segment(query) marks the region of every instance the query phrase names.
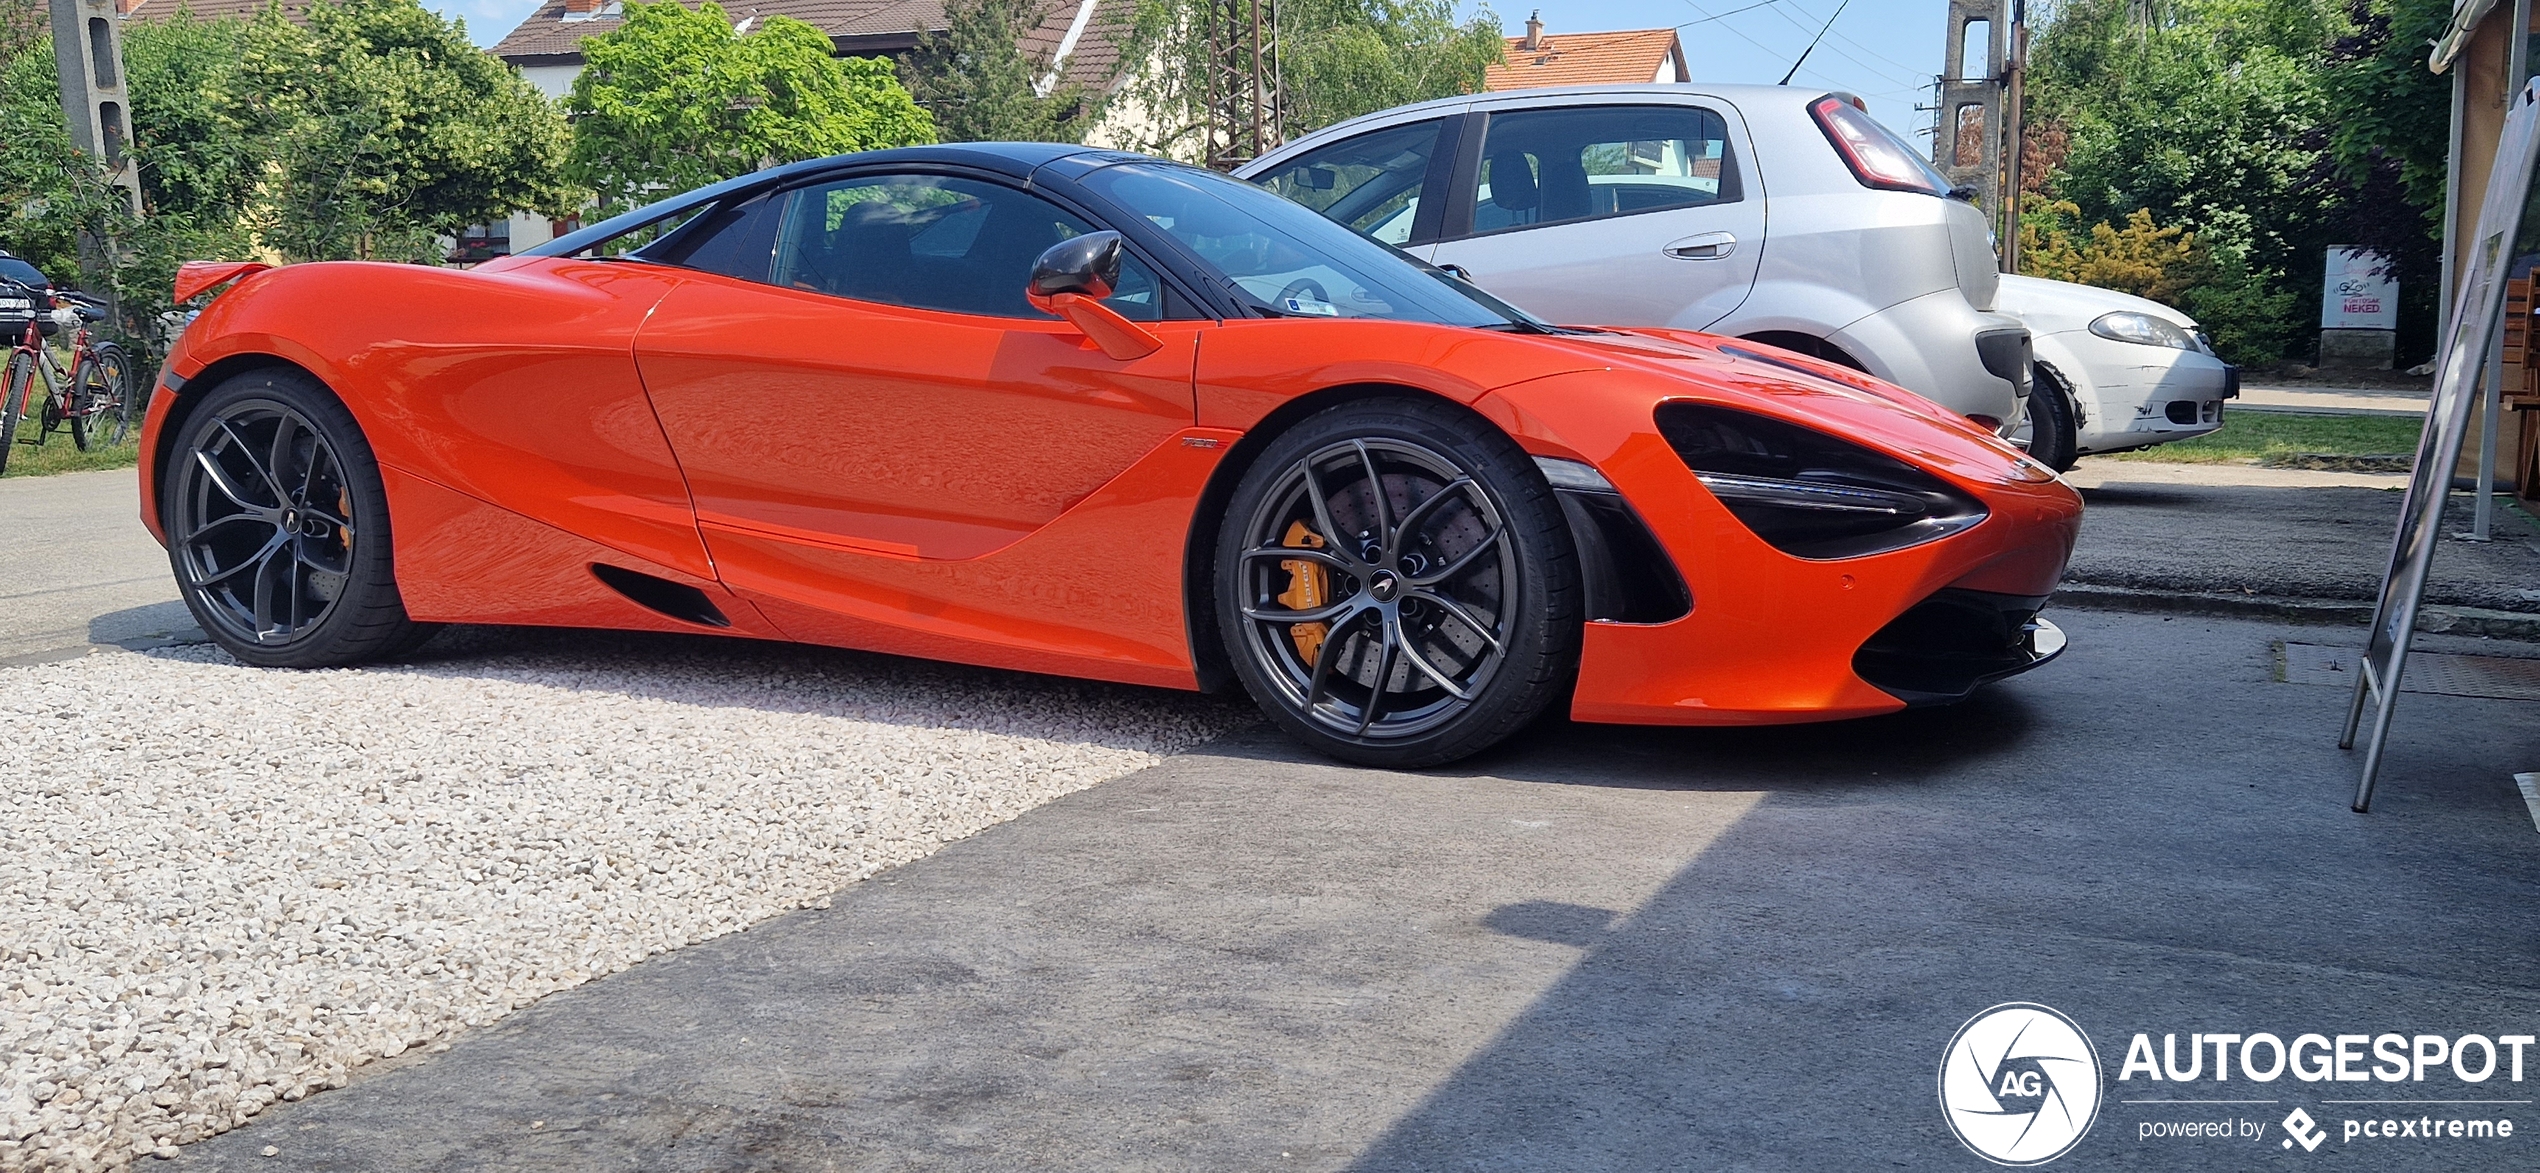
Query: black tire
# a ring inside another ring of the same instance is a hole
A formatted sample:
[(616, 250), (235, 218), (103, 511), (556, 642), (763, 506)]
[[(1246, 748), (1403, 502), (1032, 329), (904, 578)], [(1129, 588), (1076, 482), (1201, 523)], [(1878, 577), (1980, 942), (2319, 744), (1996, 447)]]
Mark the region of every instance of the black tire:
[(388, 511), (375, 457), (349, 411), (324, 387), (301, 372), (271, 367), (238, 375), (209, 390), (186, 419), (163, 467), (161, 516), (168, 534), (170, 560), (182, 597), (199, 625), (237, 659), (263, 667), (312, 668), (353, 664), (412, 647), (424, 630), (407, 617), (394, 581)]
[(1313, 415), (1271, 442), (1242, 478), (1229, 504), (1216, 551), (1214, 592), (1220, 636), (1239, 677), (1265, 714), (1311, 748), (1342, 760), (1396, 769), (1437, 765), (1477, 753), (1527, 726), (1574, 681), (1581, 635), (1581, 589), (1574, 547), (1553, 492), (1531, 458), (1490, 424), (1451, 404), (1405, 397), (1353, 401)]
[(2078, 460), (2077, 408), (2059, 376), (2043, 364), (2033, 364), (2032, 392), (2029, 398), (2030, 432), (2029, 454), (2032, 459), (2060, 473), (2069, 470)]
[(127, 360), (121, 347), (111, 342), (94, 343), (89, 359), (81, 364), (80, 385), (75, 401), (78, 413), (73, 420), (73, 439), (84, 452), (121, 445), (129, 433), (130, 383)]
[(0, 474), (4, 474), (11, 457), (18, 446), (18, 434), (24, 407), (35, 379), (33, 362), (27, 354), (12, 352), (4, 373), (0, 375)]

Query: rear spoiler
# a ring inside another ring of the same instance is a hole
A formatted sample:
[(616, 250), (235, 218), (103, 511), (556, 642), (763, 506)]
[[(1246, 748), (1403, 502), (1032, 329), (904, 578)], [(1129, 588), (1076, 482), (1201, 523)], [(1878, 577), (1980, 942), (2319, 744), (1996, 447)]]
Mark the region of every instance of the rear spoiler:
[(272, 268), (270, 264), (252, 261), (188, 261), (180, 264), (174, 280), (173, 301), (180, 305), (205, 292), (230, 281)]

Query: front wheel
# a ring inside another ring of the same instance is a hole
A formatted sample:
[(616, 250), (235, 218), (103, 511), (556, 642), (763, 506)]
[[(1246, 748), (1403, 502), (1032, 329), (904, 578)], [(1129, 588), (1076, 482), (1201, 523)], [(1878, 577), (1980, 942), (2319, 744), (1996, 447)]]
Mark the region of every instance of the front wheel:
[(5, 377), (0, 383), (5, 388), (0, 399), (0, 473), (5, 473), (8, 463), (18, 444), (18, 436), (25, 409), (36, 382), (33, 357), (21, 350), (11, 354), (5, 369)]
[(1273, 441), (1247, 471), (1231, 499), (1216, 554), (1215, 592), (1220, 633), (1239, 676), (1264, 712), (1307, 745), (1330, 756), (1369, 765), (1410, 768), (1441, 764), (1481, 751), (1528, 724), (1565, 690), (1575, 674), (1581, 630), (1581, 592), (1574, 548), (1551, 489), (1526, 453), (1488, 423), (1454, 406), (1405, 398), (1346, 403), (1309, 418)]
[(226, 651), (246, 663), (269, 667), (325, 667), (391, 655), (415, 643), (422, 628), (407, 617), (393, 577), (387, 505), (378, 466), (354, 418), (326, 389), (298, 371), (249, 371), (212, 388), (183, 424), (161, 477), (169, 555), (182, 597), (196, 620)]
[(2052, 368), (2038, 364), (2033, 366), (2032, 392), (2029, 398), (2029, 424), (2030, 440), (2027, 449), (2032, 459), (2059, 473), (2070, 469), (2078, 460), (2077, 408), (2070, 394)]

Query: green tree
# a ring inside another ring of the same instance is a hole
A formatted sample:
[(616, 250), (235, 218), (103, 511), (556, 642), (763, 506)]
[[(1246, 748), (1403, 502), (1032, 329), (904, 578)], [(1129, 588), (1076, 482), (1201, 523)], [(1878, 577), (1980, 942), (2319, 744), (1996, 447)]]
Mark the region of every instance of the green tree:
[(419, 261), (436, 259), (438, 238), (521, 209), (563, 215), (579, 201), (562, 178), (570, 134), (559, 110), (507, 65), (470, 45), (463, 27), (406, 0), (314, 0), (303, 30), (269, 7), (245, 31), (238, 92), (228, 109), (237, 126), (273, 146), (276, 156), (258, 226), (263, 240), (291, 259), (363, 258)]
[(673, 0), (628, 0), (620, 26), (582, 42), (587, 63), (566, 100), (575, 123), (568, 178), (597, 192), (603, 216), (640, 204), (649, 196), (683, 190), (783, 162), (935, 141), (934, 122), (899, 83), (888, 60), (833, 57), (829, 37), (807, 23), (781, 16), (767, 18), (748, 33), (737, 31), (723, 9), (710, 0), (692, 11)]
[(2451, 18), (2449, 0), (2353, 0), (2348, 11), (2352, 32), (2331, 44), (2324, 84), (2328, 104), (2328, 177), (2350, 191), (2337, 242), (2368, 248), (2387, 259), (2400, 286), (2400, 350), (2403, 361), (2432, 352), (2440, 299), (2440, 238), (2446, 180), (2450, 79), (2426, 69), (2429, 46)]
[(1020, 47), (1020, 39), (1039, 22), (1042, 9), (1034, 0), (955, 0), (946, 7), (947, 27), (943, 34), (921, 33), (916, 51), (900, 69), (912, 97), (931, 113), (942, 141), (1044, 141), (1078, 143), (1102, 111), (1102, 94), (1074, 85), (1052, 85), (1046, 92), (1041, 88), (1052, 63), (1031, 61)]
[(2121, 0), (2075, 0), (2058, 8), (2033, 48), (2031, 127), (2055, 129), (2068, 137), (2044, 186), (2077, 210), (2061, 223), (2047, 210), (2049, 228), (2080, 233), (2086, 225), (2123, 222), (2141, 208), (2156, 222), (2188, 232), (2211, 260), (2205, 281), (2181, 292), (2177, 303), (2200, 318), (2232, 357), (2249, 363), (2271, 363), (2295, 346), (2309, 326), (2300, 307), (2317, 296), (2322, 252), (2342, 213), (2342, 192), (2319, 178), (2327, 148), (2323, 53), (2332, 38), (2345, 32), (2345, 17), (2326, 0), (2180, 0), (2154, 8)]
[(182, 9), (170, 19), (128, 25), (124, 41), (124, 57), (136, 157), (146, 205), (155, 214), (175, 214), (235, 221), (243, 218), (275, 160), (274, 142), (248, 133), (236, 117), (248, 34), (247, 22), (237, 19), (200, 20)]
[[(1495, 16), (1485, 7), (1468, 20), (1456, 21), (1454, 0), (1288, 0), (1276, 8), (1281, 78), (1285, 85), (1283, 134), (1293, 137), (1348, 118), (1401, 104), (1480, 91), (1487, 67), (1503, 59), (1505, 45)], [(1143, 63), (1122, 85), (1115, 100), (1140, 115), (1130, 146), (1199, 162), (1223, 146), (1202, 141), (1212, 121), (1208, 108), (1214, 61), (1208, 23), (1212, 0), (1141, 0), (1135, 32), (1123, 56)]]

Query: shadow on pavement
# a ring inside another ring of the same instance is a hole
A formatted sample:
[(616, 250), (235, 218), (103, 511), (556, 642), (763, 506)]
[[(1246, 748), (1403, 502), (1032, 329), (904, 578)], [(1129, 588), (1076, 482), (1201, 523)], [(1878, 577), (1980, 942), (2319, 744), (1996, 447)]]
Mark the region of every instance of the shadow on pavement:
[[(2177, 622), (2198, 644), (2111, 646), (2110, 632), (2154, 619), (2079, 620), (2074, 671), (2016, 687), (2039, 727), (1976, 754), (1935, 759), (1902, 728), (1830, 727), (1821, 746), (1652, 735), (1651, 749), (1692, 760), (1666, 773), (1771, 775), (1771, 794), (1652, 897), (1606, 926), (1584, 910), (1513, 903), (1484, 918), (1496, 931), (1578, 943), (1580, 963), (1351, 1164), (1356, 1170), (1983, 1167), (1948, 1134), (1934, 1100), (1940, 1057), (1960, 1023), (1999, 1002), (2043, 1001), (2080, 1021), (2105, 1064), (2107, 1102), (2073, 1162), (2087, 1168), (2226, 1169), (2279, 1159), (2282, 1119), (2300, 1106), (2338, 1137), (2352, 1116), (2517, 1117), (2521, 1132), (2540, 1128), (2529, 1084), (2371, 1083), (2115, 1081), (2131, 1035), (2241, 1034), (2527, 1033), (2540, 1001), (2534, 986), (2540, 846), (2508, 774), (2540, 764), (2540, 725), (2527, 705), (2409, 696), (2392, 753), (2405, 775), (2370, 817), (2344, 809), (2356, 761), (2333, 747), (2343, 690), (2253, 683), (2246, 657), (2192, 654), (2218, 633), (2245, 654), (2252, 624)], [(2448, 1141), (2354, 1152), (2376, 1169), (2532, 1168), (2530, 1143)], [(2261, 1123), (2259, 1135), (2228, 1140), (2143, 1140), (2143, 1124), (2225, 1118)], [(2495, 1097), (2515, 1104), (2373, 1107), (2323, 1101)], [(2212, 1106), (2125, 1104), (2124, 1098), (2267, 1100)], [(2107, 661), (2135, 649), (2152, 654), (2138, 666)], [(2109, 675), (2131, 687), (2092, 689)]]
[[(1551, 1170), (1983, 1168), (1946, 1130), (1933, 1093), (1943, 1047), (1970, 1015), (2005, 1001), (2045, 1002), (2082, 1023), (2106, 1067), (2107, 1101), (2073, 1168), (2239, 1169), (2278, 1159), (2278, 1123), (2297, 1105), (2331, 1128), (2361, 1109), (2322, 1101), (2455, 1092), (2462, 1085), (2233, 1083), (2202, 1095), (2275, 1102), (2211, 1107), (2122, 1104), (2181, 1091), (2113, 1077), (2132, 1033), (2527, 1033), (2540, 1008), (2540, 844), (2509, 775), (2540, 764), (2540, 722), (2510, 702), (2408, 697), (2373, 816), (2345, 810), (2355, 762), (2333, 747), (2342, 691), (2272, 682), (2271, 624), (2083, 612), (2066, 659), (1953, 710), (1780, 730), (1643, 730), (1551, 724), (1463, 770), (1388, 774), (1309, 760), (1262, 728), (1070, 797), (839, 894), (832, 910), (793, 914), (549, 998), (427, 1060), (268, 1113), (246, 1129), (185, 1149), (179, 1166), (268, 1169), (1153, 1169)], [(2474, 1110), (2519, 1116), (2515, 1144), (2338, 1153), (2372, 1168), (2526, 1168), (2540, 1113), (2524, 1104)], [(2144, 1123), (2230, 1117), (2266, 1125), (2256, 1141), (2138, 1140)], [(2500, 1080), (2485, 1095), (2532, 1098)]]

